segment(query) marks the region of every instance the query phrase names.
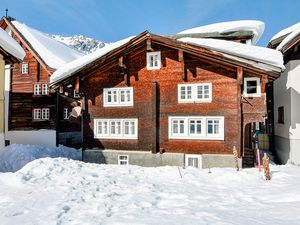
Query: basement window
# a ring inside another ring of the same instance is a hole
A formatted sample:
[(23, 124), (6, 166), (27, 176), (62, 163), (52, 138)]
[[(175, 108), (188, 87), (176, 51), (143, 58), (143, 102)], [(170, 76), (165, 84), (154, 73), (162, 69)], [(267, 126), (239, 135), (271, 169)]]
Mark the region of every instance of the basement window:
[(260, 78), (254, 77), (246, 77), (248, 78), (244, 78), (244, 96), (247, 97), (261, 97), (261, 89)]
[(127, 155), (118, 155), (118, 165), (129, 165), (129, 156)]
[(160, 51), (155, 51), (157, 52), (148, 52), (146, 53), (147, 59), (147, 69), (150, 70), (160, 69), (161, 67), (161, 55)]
[(26, 63), (22, 63), (21, 66), (21, 70), (22, 74), (28, 74), (28, 64)]
[(278, 107), (278, 123), (280, 124), (284, 124), (284, 107), (282, 106), (280, 107)]
[(189, 167), (202, 168), (202, 156), (197, 154), (185, 154), (185, 167)]

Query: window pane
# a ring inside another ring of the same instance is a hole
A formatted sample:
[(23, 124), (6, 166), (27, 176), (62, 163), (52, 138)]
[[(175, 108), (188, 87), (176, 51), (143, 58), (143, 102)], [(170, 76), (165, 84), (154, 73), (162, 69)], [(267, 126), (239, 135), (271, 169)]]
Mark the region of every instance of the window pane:
[(180, 90), (181, 94), (180, 92), (181, 99), (185, 99), (186, 91), (185, 92), (185, 88), (183, 85), (181, 88), (180, 86)]
[(115, 122), (111, 121), (110, 126), (110, 132), (111, 134), (115, 134), (116, 133)]
[(107, 102), (110, 102), (108, 103), (112, 102), (112, 95), (111, 91), (107, 91)]
[(127, 90), (126, 93), (126, 101), (128, 102), (132, 101), (131, 100), (130, 90)]
[(117, 101), (117, 92), (115, 89), (113, 92), (112, 90), (113, 99), (112, 97), (112, 102), (116, 103)]
[(125, 102), (125, 92), (126, 91), (122, 90), (120, 92), (120, 102)]
[(201, 134), (201, 120), (197, 120), (197, 121), (196, 125), (197, 124), (196, 128), (196, 132), (197, 134)]
[(214, 134), (219, 134), (219, 121), (218, 120), (214, 120)]
[(198, 168), (198, 158), (188, 158), (188, 166), (190, 166)]
[(124, 123), (125, 128), (124, 131), (125, 135), (129, 135), (129, 123), (130, 122), (126, 121)]
[(209, 134), (213, 134), (213, 121), (212, 120), (208, 120), (207, 125), (207, 133)]
[(247, 93), (249, 94), (253, 94), (257, 93), (257, 81), (253, 80), (254, 81), (247, 81)]
[(98, 134), (102, 134), (102, 122), (100, 120), (98, 123)]
[(196, 133), (195, 128), (195, 120), (191, 120), (190, 123), (190, 129), (189, 127), (190, 134), (195, 134)]
[(117, 135), (121, 134), (121, 122), (119, 121), (117, 122), (116, 123), (116, 134), (119, 134)]
[(103, 123), (103, 134), (108, 134), (108, 123), (109, 122), (105, 121)]
[(209, 87), (210, 86), (206, 85), (204, 87), (204, 98), (207, 99), (209, 98)]
[(130, 123), (131, 125), (130, 129), (131, 127), (131, 131), (130, 131), (132, 135), (135, 135), (135, 122), (131, 121), (133, 122)]
[(203, 97), (203, 87), (204, 86), (201, 85), (197, 86), (197, 97), (198, 99), (202, 99)]
[(187, 99), (191, 99), (192, 97), (192, 87), (191, 86), (187, 86)]
[(179, 126), (179, 130), (180, 134), (184, 134), (184, 120), (180, 120), (179, 123), (180, 123)]

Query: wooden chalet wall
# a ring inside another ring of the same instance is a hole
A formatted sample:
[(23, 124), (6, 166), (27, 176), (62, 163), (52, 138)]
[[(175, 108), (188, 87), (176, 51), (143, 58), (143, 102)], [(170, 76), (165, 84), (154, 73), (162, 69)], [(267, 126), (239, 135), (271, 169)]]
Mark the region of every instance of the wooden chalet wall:
[[(185, 68), (178, 58), (178, 50), (173, 49), (154, 44), (152, 44), (153, 51), (161, 51), (162, 67), (160, 70), (146, 70), (146, 45), (136, 49), (126, 56), (125, 61), (129, 78), (129, 85), (133, 87), (134, 97), (134, 106), (130, 107), (103, 107), (103, 88), (116, 87), (122, 87), (126, 86), (123, 75), (120, 74), (120, 68), (117, 64), (105, 67), (106, 71), (97, 70), (90, 76), (81, 81), (80, 87), (84, 97), (85, 106), (84, 125), (84, 141), (85, 147), (90, 148), (130, 150), (155, 151), (162, 149), (167, 152), (204, 153), (220, 153), (231, 154), (233, 146), (237, 146), (239, 151), (241, 143), (241, 113), (240, 109), (241, 87), (237, 79), (237, 74), (236, 70), (229, 70), (215, 64), (205, 62), (189, 54), (185, 54)], [(225, 116), (224, 125), (225, 141), (213, 140), (172, 140), (168, 139), (168, 116)], [(138, 118), (138, 140), (112, 140), (94, 139), (94, 118)], [(178, 103), (177, 85), (185, 83), (200, 83), (203, 82), (212, 82), (212, 103)]]

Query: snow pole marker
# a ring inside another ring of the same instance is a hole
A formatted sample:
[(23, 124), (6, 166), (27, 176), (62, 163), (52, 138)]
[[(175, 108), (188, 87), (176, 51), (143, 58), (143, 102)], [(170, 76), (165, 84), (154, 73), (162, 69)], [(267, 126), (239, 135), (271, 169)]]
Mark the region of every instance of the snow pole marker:
[(269, 158), (266, 153), (264, 153), (263, 162), (264, 175), (266, 180), (271, 180), (269, 165)]
[(261, 172), (261, 165), (260, 152), (259, 148), (257, 148), (257, 156), (258, 164), (259, 172)]

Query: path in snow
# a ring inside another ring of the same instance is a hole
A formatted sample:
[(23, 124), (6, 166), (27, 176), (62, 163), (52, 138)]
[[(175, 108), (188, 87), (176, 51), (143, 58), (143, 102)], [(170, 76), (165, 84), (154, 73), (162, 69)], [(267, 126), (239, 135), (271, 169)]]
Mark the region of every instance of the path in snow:
[(44, 158), (32, 162), (16, 173), (0, 173), (0, 220), (2, 225), (15, 224), (86, 224), (126, 224), (130, 225), (145, 224), (168, 224), (172, 225), (181, 224), (214, 224), (218, 225), (233, 224), (241, 225), (266, 224), (299, 224), (300, 218), (299, 212), (300, 206), (300, 168), (292, 166), (271, 166), (272, 180), (268, 182), (263, 179), (256, 169), (247, 169), (237, 172), (233, 169), (213, 169), (210, 175), (207, 170), (199, 170), (192, 168), (182, 170), (183, 178), (180, 178), (177, 167), (146, 168), (135, 166), (101, 165), (91, 164), (60, 158)]

